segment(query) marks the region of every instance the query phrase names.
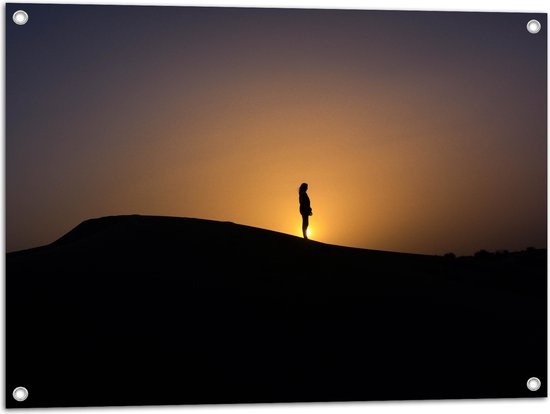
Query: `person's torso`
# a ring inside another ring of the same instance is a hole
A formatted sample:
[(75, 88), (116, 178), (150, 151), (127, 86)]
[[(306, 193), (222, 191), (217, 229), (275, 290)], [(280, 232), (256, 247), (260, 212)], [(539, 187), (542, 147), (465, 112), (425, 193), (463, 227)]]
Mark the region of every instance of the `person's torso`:
[(299, 199), (300, 205), (300, 211), (303, 212), (308, 212), (310, 208), (310, 201), (308, 196), (307, 193), (303, 192), (304, 193), (300, 193)]

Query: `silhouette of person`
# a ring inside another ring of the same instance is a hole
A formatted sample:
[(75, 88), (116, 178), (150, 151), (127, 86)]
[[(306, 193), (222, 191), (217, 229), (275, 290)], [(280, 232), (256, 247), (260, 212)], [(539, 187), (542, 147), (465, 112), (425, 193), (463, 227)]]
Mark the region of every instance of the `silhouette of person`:
[(308, 240), (307, 234), (307, 230), (309, 223), (309, 218), (312, 214), (312, 210), (310, 204), (310, 200), (307, 194), (308, 187), (308, 183), (302, 183), (299, 189), (299, 193), (300, 213), (302, 217), (302, 225), (303, 237)]

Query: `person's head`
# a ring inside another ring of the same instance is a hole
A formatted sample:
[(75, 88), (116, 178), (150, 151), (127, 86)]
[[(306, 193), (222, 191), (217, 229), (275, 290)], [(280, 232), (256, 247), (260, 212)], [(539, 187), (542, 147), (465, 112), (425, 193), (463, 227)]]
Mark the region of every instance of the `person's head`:
[(306, 183), (302, 183), (300, 187), (299, 188), (299, 193), (306, 192), (308, 189), (308, 184)]

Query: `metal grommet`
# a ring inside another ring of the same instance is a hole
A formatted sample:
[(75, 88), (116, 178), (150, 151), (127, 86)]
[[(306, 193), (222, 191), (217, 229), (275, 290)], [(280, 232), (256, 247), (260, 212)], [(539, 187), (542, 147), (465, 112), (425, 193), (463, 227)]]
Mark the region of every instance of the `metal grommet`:
[(28, 397), (28, 390), (24, 387), (16, 387), (13, 392), (12, 394), (14, 399), (17, 401), (21, 402), (26, 400)]
[(541, 29), (541, 24), (538, 20), (532, 19), (527, 24), (527, 29), (530, 33), (534, 34), (538, 33)]
[(528, 379), (527, 384), (527, 388), (531, 391), (537, 391), (541, 386), (541, 381), (536, 377), (532, 377)]
[(27, 23), (29, 18), (28, 14), (24, 11), (22, 10), (18, 10), (13, 14), (12, 18), (15, 24), (16, 23), (18, 25), (23, 25)]

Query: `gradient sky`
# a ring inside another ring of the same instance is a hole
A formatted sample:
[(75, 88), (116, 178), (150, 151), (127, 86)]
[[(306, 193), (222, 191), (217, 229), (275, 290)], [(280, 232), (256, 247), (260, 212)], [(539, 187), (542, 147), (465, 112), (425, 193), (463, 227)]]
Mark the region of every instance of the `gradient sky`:
[[(546, 247), (547, 131), (546, 14), (421, 12), (125, 6), (6, 5), (6, 248), (10, 251), (39, 246), (55, 240), (85, 219), (107, 215), (130, 214), (166, 215), (221, 220), (301, 235), (301, 218), (298, 211), (298, 186), (307, 181), (314, 214), (309, 221), (313, 240), (363, 248), (432, 254), (472, 254), (478, 250), (520, 250), (529, 246)], [(30, 14), (28, 25), (16, 26), (10, 15), (21, 7)], [(534, 17), (542, 23), (543, 30), (534, 36), (526, 31), (526, 23)]]

